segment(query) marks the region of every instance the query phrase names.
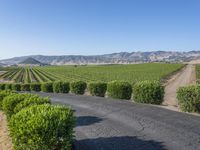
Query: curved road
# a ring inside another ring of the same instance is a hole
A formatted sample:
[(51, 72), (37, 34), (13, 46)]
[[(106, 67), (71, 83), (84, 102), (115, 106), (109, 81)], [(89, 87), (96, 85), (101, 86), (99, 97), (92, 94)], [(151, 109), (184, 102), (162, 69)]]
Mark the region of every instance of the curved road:
[(138, 104), (128, 101), (108, 99), (96, 97), (84, 96), (77, 96), (69, 94), (53, 94), (41, 93), (40, 96), (49, 96), (52, 100), (53, 103), (71, 105), (74, 110), (77, 117), (77, 124), (75, 130), (76, 138), (74, 145), (75, 150), (135, 150), (133, 149), (142, 150), (163, 150), (167, 149), (174, 150), (200, 150), (200, 117), (183, 113), (173, 111), (153, 106), (152, 105)]

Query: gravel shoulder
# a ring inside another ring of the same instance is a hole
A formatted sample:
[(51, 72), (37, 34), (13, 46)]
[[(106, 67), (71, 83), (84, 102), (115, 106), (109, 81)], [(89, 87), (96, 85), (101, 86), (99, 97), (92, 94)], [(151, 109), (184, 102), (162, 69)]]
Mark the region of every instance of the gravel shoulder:
[(175, 150), (179, 149), (184, 150), (196, 150), (200, 149), (200, 117), (184, 113), (173, 111), (150, 105), (139, 104), (124, 100), (117, 100), (88, 96), (81, 96), (66, 94), (40, 93), (41, 96), (49, 96), (54, 104), (66, 104), (71, 106), (75, 111), (77, 118), (77, 122), (75, 130), (76, 131), (75, 150), (131, 150), (135, 149), (144, 150), (164, 150), (166, 149)]

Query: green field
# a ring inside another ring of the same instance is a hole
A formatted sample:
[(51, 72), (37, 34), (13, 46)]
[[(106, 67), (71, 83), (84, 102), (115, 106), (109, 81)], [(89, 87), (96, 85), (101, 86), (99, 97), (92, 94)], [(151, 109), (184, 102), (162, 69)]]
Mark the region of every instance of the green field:
[(160, 80), (164, 78), (171, 73), (179, 69), (184, 65), (180, 64), (175, 64), (155, 63), (146, 63), (142, 64), (119, 65), (98, 65), (72, 66), (74, 65), (68, 66), (56, 66), (34, 67), (27, 67), (13, 68), (11, 69), (6, 73), (0, 76), (0, 78), (2, 78), (6, 80), (10, 80), (19, 83), (46, 82), (59, 80), (66, 81), (73, 81), (80, 80), (88, 82), (93, 81), (102, 81), (106, 82), (114, 80), (122, 80), (127, 81), (130, 83), (135, 83), (136, 81), (149, 80)]

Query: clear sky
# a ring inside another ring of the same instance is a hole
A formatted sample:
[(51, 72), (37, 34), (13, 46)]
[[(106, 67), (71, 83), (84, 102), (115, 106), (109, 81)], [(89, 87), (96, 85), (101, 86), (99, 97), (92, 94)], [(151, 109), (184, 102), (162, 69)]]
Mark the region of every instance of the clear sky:
[(200, 50), (200, 0), (0, 0), (0, 59), (16, 56), (36, 54), (51, 55), (65, 55), (74, 54), (89, 55), (109, 53), (124, 51), (130, 52), (135, 51), (170, 50)]

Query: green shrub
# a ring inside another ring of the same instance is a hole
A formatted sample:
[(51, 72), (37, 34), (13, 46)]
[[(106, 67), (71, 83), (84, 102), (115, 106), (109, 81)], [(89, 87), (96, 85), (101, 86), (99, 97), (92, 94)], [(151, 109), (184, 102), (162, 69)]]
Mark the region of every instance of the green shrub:
[(161, 104), (163, 102), (164, 94), (164, 87), (159, 83), (161, 82), (153, 81), (143, 81), (136, 83), (133, 87), (133, 100), (136, 102), (142, 103), (157, 104)]
[(12, 91), (8, 90), (3, 90), (5, 91), (0, 91), (0, 109), (2, 109), (2, 103), (4, 98), (12, 93)]
[(5, 85), (6, 84), (2, 83), (0, 85), (0, 90), (5, 90)]
[(19, 150), (23, 150), (27, 149), (34, 150), (70, 150), (72, 146), (73, 134), (74, 133), (73, 128), (75, 124), (75, 119), (73, 113), (71, 109), (65, 106), (51, 105), (46, 104), (42, 105), (34, 105), (23, 109), (12, 117), (9, 122), (9, 126), (10, 134), (12, 138), (12, 141), (14, 145), (14, 149)]
[(42, 83), (41, 88), (42, 91), (45, 92), (50, 92), (48, 93), (53, 92), (53, 83), (49, 82), (45, 82), (47, 83)]
[(21, 91), (21, 84), (14, 83), (16, 84), (12, 84), (12, 90), (17, 91)]
[(87, 84), (85, 82), (81, 81), (74, 81), (70, 83), (70, 89), (72, 93), (79, 94), (84, 94), (85, 90), (87, 86)]
[(6, 83), (5, 86), (5, 90), (12, 90), (12, 84), (10, 83)]
[(64, 89), (60, 92), (63, 93), (69, 93), (70, 89), (70, 83), (68, 82), (63, 82), (63, 86), (62, 84), (63, 88)]
[(177, 90), (177, 97), (179, 106), (182, 111), (189, 112), (200, 112), (200, 85), (191, 85), (193, 86), (181, 87)]
[(30, 84), (22, 84), (21, 87), (21, 91), (30, 91)]
[(89, 83), (88, 87), (91, 95), (93, 96), (97, 96), (104, 97), (107, 89), (107, 84), (102, 82), (93, 82)]
[(16, 107), (14, 109), (14, 113), (16, 113), (20, 111), (22, 109), (29, 106), (37, 104), (38, 105), (49, 103), (50, 105), (50, 99), (47, 97), (45, 98), (37, 96), (33, 96), (33, 97), (28, 98), (23, 101), (22, 101), (16, 105)]
[(33, 91), (40, 92), (41, 90), (41, 84), (39, 83), (33, 83), (29, 85), (31, 86), (30, 87), (31, 91)]
[(111, 81), (113, 82), (109, 82), (107, 88), (108, 96), (113, 98), (120, 99), (130, 99), (131, 97), (132, 91), (132, 87), (128, 82), (120, 81)]
[(53, 91), (56, 93), (68, 93), (70, 89), (69, 86), (69, 82), (65, 82), (57, 81), (59, 82), (54, 82), (53, 85)]
[(32, 97), (30, 96), (34, 96), (30, 94), (12, 94), (10, 95), (5, 97), (3, 100), (2, 106), (3, 110), (9, 119), (14, 113), (14, 108), (15, 108), (17, 104), (26, 99)]

